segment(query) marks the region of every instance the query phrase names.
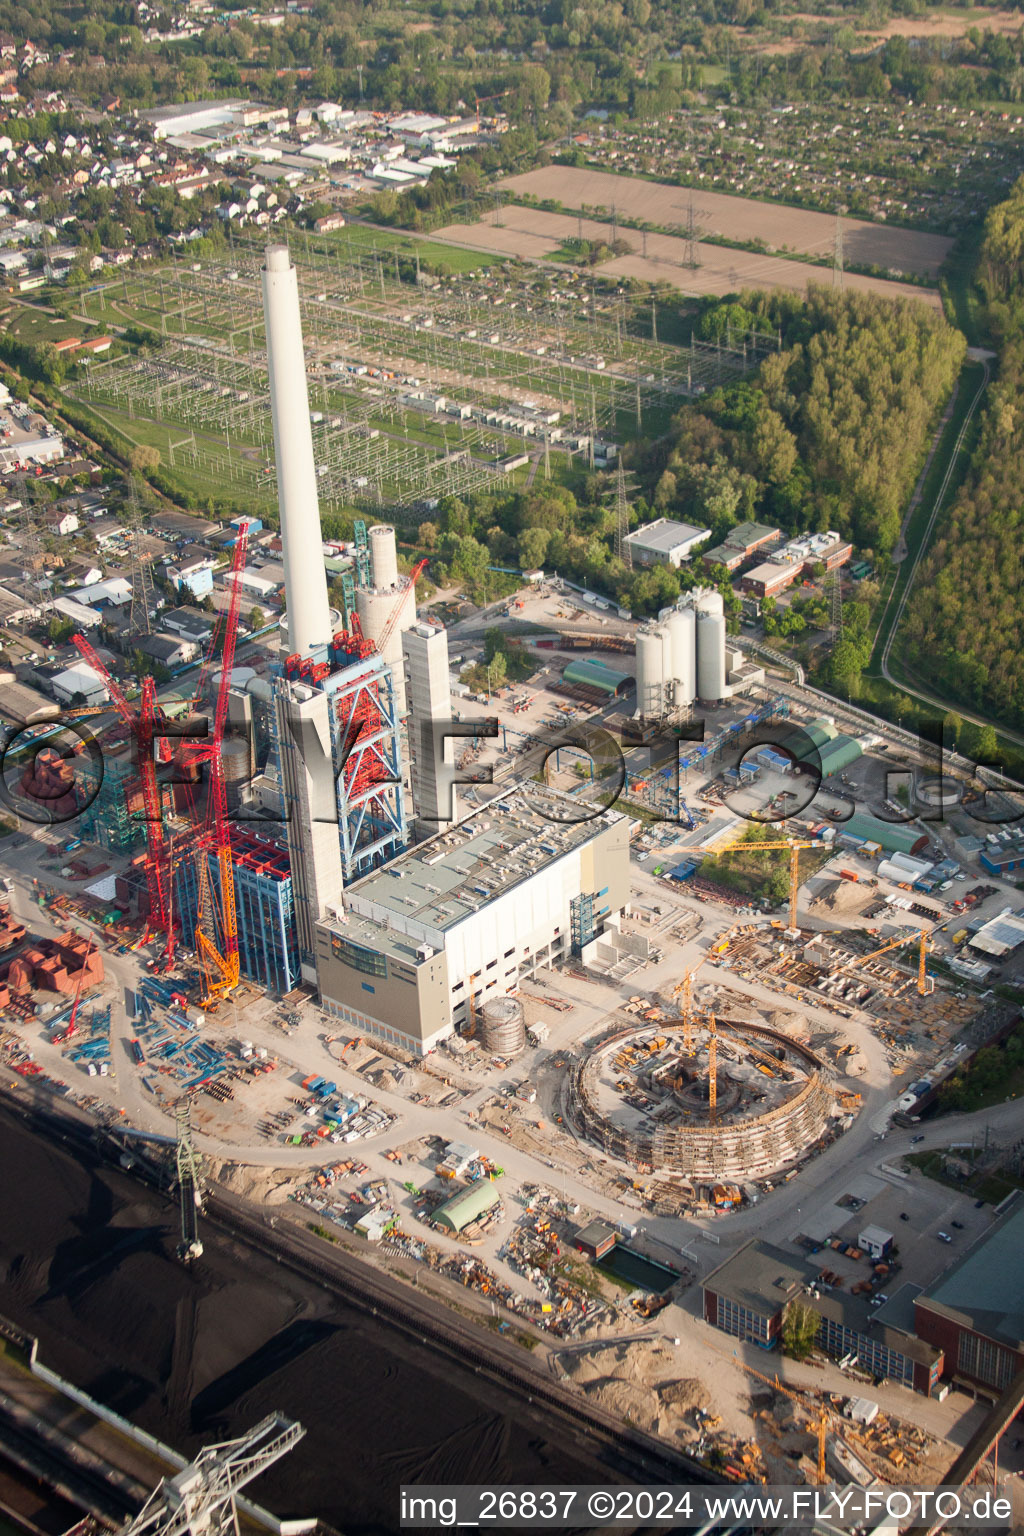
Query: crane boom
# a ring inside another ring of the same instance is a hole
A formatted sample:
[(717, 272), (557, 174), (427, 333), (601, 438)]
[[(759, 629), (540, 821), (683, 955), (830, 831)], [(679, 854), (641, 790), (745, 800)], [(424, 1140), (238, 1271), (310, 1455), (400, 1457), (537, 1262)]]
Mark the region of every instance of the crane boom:
[[(240, 981), (240, 962), (233, 868), (222, 750), (236, 643), (241, 593), (240, 576), (246, 560), (249, 523), (244, 521), (240, 525), (231, 563), (231, 586), (228, 607), (218, 632), (222, 637), (219, 684), (214, 709), (213, 731), (206, 739), (188, 749), (189, 761), (208, 763), (208, 798), (205, 828), (196, 843), (198, 886), (196, 948), (201, 959), (209, 997), (232, 991)], [(211, 848), (216, 854), (221, 940), (218, 946), (212, 914), (206, 858)], [(215, 643), (202, 673), (209, 677)]]
[(146, 871), (150, 908), (150, 926), (156, 926), (168, 936), (168, 944), (174, 947), (170, 932), (170, 912), (161, 803), (153, 747), (155, 722), (157, 711), (155, 687), (152, 677), (143, 678), (139, 710), (135, 711), (91, 644), (80, 632), (71, 637), (83, 658), (102, 679), (115, 709), (136, 740), (145, 819), (145, 834), (147, 846)]
[(400, 618), (407, 594), (410, 589), (414, 592), (416, 582), (429, 562), (427, 559), (421, 559), (410, 573), (409, 585), (399, 598), (391, 612), (376, 645), (378, 652), (383, 653), (393, 635)]
[(795, 936), (798, 932), (799, 855), (801, 850), (818, 846), (814, 839), (785, 839), (757, 841), (735, 840), (723, 844), (703, 845), (693, 848), (691, 852), (719, 856), (732, 852), (751, 851), (769, 851), (782, 852), (788, 850), (790, 855), (789, 913), (788, 936)]

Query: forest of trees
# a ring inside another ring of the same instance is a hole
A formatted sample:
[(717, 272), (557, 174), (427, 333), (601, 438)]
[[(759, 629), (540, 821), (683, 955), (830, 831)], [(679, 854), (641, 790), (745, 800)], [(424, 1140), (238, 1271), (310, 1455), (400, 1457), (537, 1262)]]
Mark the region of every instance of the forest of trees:
[(924, 305), (818, 286), (810, 289), (806, 304), (786, 294), (746, 295), (743, 304), (719, 305), (703, 318), (700, 329), (714, 335), (718, 310), (728, 310), (733, 327), (770, 323), (783, 329), (783, 349), (765, 359), (755, 382), (734, 385), (680, 411), (669, 437), (642, 452), (639, 459), (648, 472), (660, 468), (653, 494), (655, 512), (712, 527), (716, 543), (738, 522), (754, 516), (791, 532), (834, 530), (851, 539), (862, 553), (884, 559), (896, 541), (903, 509), (922, 460), (936, 413), (949, 395), (964, 355), (964, 338)]
[[(414, 6), (369, 5), (368, 0), (319, 0), (313, 17), (296, 13), (279, 26), (261, 27), (259, 10), (215, 14), (200, 38), (147, 44), (143, 27), (172, 30), (174, 8), (142, 19), (131, 0), (96, 0), (88, 8), (62, 0), (0, 0), (0, 29), (54, 51), (71, 50), (74, 62), (55, 61), (34, 71), (39, 88), (67, 88), (73, 70), (75, 95), (94, 106), (105, 93), (117, 93), (128, 107), (248, 89), (269, 100), (292, 101), (299, 70), (312, 99), (339, 99), (350, 105), (456, 112), (472, 106), (472, 98), (506, 91), (513, 121), (556, 134), (582, 103), (598, 103), (645, 122), (678, 109), (699, 89), (742, 106), (793, 101), (905, 99), (965, 105), (1024, 97), (1024, 41), (972, 26), (962, 38), (909, 39), (895, 36), (874, 50), (850, 23), (883, 26), (889, 15), (922, 12), (922, 0), (861, 0), (829, 7), (827, 32), (805, 26), (808, 17), (788, 15), (778, 0), (700, 0), (684, 9), (668, 0), (627, 0), (611, 7), (596, 0), (422, 0)], [(777, 52), (758, 47), (766, 38), (795, 32), (799, 47)]]
[(1022, 594), (1024, 590), (1024, 411), (1020, 403), (1024, 386), (1024, 178), (1020, 178), (1009, 199), (989, 212), (979, 271), (993, 331), (1001, 343), (996, 380), (990, 387), (970, 471), (919, 573), (904, 632), (907, 659), (923, 681), (932, 683), (971, 709), (988, 712), (1005, 725), (1024, 726), (1024, 661), (1020, 641)]

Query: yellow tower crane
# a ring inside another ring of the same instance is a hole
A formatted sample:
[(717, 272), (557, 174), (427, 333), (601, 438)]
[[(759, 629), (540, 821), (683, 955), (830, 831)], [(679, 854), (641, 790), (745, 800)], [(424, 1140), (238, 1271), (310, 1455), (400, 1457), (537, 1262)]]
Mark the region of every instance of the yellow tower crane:
[[(821, 1402), (817, 1407), (814, 1423), (817, 1437), (817, 1481), (820, 1486), (826, 1483), (826, 1466), (825, 1457), (827, 1428), (834, 1416), (832, 1408)], [(790, 1389), (782, 1383), (777, 1375), (770, 1377), (737, 1359), (736, 1363), (747, 1373), (793, 1401), (806, 1408), (810, 1407), (801, 1393)]]
[(840, 973), (846, 973), (859, 969), (872, 960), (888, 952), (912, 943), (918, 943), (917, 990), (921, 996), (929, 995), (934, 989), (934, 983), (927, 973), (927, 957), (928, 941), (931, 934), (943, 931), (949, 924), (942, 924), (933, 929), (930, 933), (924, 929), (905, 932), (889, 940), (866, 955), (858, 957), (839, 968)]
[(787, 838), (761, 841), (749, 841), (740, 839), (729, 842), (698, 846), (687, 851), (716, 857), (731, 852), (753, 851), (790, 852), (789, 926), (786, 932), (788, 937), (796, 937), (799, 931), (797, 923), (797, 895), (799, 887), (799, 855), (801, 850), (819, 846), (815, 839), (801, 840)]

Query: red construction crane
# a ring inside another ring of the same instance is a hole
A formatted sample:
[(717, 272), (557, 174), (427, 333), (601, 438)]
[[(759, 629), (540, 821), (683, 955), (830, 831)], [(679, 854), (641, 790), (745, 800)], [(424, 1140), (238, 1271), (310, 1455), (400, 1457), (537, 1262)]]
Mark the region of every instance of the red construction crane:
[(400, 619), (403, 607), (409, 590), (414, 590), (417, 581), (429, 562), (425, 557), (413, 569), (409, 578), (409, 586), (402, 594), (395, 605), (376, 644), (376, 648), (382, 655), (388, 644)]
[[(334, 634), (333, 641), (336, 648), (360, 659), (365, 659), (375, 653), (383, 653), (400, 619), (408, 594), (409, 588), (413, 588), (429, 561), (423, 558), (413, 569), (409, 578), (409, 585), (399, 596), (379, 638), (375, 641), (364, 634), (358, 614), (352, 613), (350, 621), (350, 629)], [(303, 659), (295, 655), (287, 658), (285, 663), (286, 671), (304, 675), (304, 671), (315, 671), (315, 666), (311, 658)]]
[(69, 1038), (75, 1033), (77, 1028), (76, 1021), (86, 976), (89, 955), (95, 944), (95, 938), (90, 934), (83, 957), (72, 1008), (65, 1034), (65, 1038)]
[[(221, 667), (211, 733), (201, 741), (189, 743), (184, 754), (190, 764), (205, 762), (208, 766), (208, 792), (205, 825), (195, 843), (198, 894), (196, 948), (206, 987), (206, 1001), (212, 1001), (236, 988), (241, 977), (232, 857), (222, 750), (228, 711), (228, 699), (235, 652), (242, 587), (240, 577), (246, 561), (249, 523), (242, 522), (233, 550), (229, 604), (218, 623), (200, 674), (201, 688), (205, 686), (215, 662)], [(220, 931), (219, 942), (211, 897), (207, 857), (210, 849), (217, 853)]]
[(133, 709), (101, 659), (84, 635), (77, 633), (72, 638), (82, 657), (103, 681), (114, 707), (123, 723), (135, 737), (144, 808), (147, 851), (145, 866), (149, 899), (148, 931), (157, 930), (167, 935), (168, 953), (173, 952), (173, 938), (170, 928), (167, 866), (161, 803), (153, 747), (157, 710), (155, 686), (151, 677), (143, 678), (138, 711)]

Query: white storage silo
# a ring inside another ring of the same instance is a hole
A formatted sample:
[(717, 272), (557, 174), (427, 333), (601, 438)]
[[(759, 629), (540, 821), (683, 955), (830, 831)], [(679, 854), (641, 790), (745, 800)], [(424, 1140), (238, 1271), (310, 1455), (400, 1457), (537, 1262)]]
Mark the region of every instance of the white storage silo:
[(395, 586), (398, 580), (397, 551), (395, 529), (392, 525), (380, 524), (372, 526), (369, 530), (369, 541), (372, 584), (379, 590), (386, 590)]
[(672, 642), (672, 666), (671, 673), (674, 683), (674, 701), (677, 706), (691, 704), (696, 696), (696, 647), (695, 614), (691, 607), (674, 610), (668, 625)]
[(716, 616), (724, 616), (724, 601), (721, 593), (714, 587), (697, 588), (692, 595), (694, 599), (697, 615), (704, 613)]
[(723, 614), (698, 608), (696, 621), (697, 695), (701, 701), (710, 703), (722, 700), (725, 696), (726, 669), (725, 664), (726, 634), (726, 622)]
[(656, 718), (663, 714), (664, 694), (664, 650), (662, 634), (655, 626), (645, 625), (638, 628), (636, 635), (636, 668), (637, 712), (641, 717)]

